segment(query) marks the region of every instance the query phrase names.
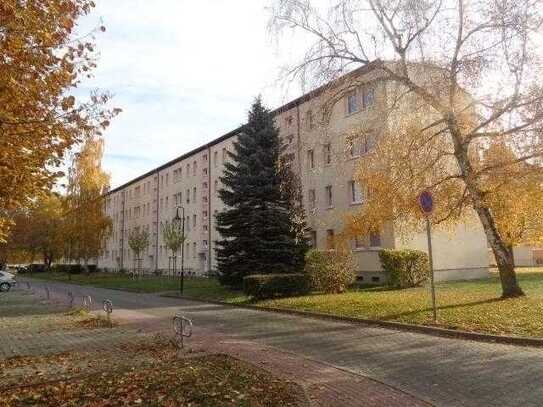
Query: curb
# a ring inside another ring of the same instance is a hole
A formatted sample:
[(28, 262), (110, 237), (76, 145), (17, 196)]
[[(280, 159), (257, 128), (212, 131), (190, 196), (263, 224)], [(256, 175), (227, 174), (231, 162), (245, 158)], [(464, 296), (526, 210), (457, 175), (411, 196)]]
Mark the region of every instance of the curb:
[(174, 298), (225, 306), (236, 308), (241, 308), (287, 315), (301, 316), (301, 317), (351, 323), (355, 324), (375, 326), (401, 331), (419, 333), (434, 336), (476, 341), (481, 342), (494, 343), (543, 348), (543, 338), (531, 337), (497, 335), (444, 328), (398, 322), (379, 320), (332, 315), (323, 313), (268, 307), (264, 307), (245, 304), (236, 304), (213, 300), (207, 300), (183, 296), (169, 295), (160, 295), (163, 297)]

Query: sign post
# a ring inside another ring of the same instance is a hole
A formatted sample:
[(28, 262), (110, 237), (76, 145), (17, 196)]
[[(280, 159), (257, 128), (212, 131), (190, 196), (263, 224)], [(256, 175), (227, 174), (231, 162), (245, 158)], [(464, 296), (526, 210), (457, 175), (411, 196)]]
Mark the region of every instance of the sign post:
[(431, 294), (433, 317), (433, 321), (436, 322), (437, 320), (436, 300), (435, 291), (434, 277), (433, 260), (432, 250), (431, 231), (431, 226), (430, 217), (433, 211), (433, 197), (430, 191), (426, 190), (419, 195), (418, 200), (420, 208), (425, 217), (426, 224), (427, 240), (428, 248), (429, 264), (430, 278), (431, 290)]

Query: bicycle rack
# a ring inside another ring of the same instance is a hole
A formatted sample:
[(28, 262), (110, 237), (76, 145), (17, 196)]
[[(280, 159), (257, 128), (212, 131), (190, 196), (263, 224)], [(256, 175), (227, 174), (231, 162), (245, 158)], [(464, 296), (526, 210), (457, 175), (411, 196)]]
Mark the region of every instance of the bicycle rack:
[(172, 326), (174, 331), (176, 344), (179, 350), (184, 349), (184, 338), (192, 337), (192, 331), (193, 325), (192, 320), (183, 316), (179, 313), (174, 315), (172, 322)]

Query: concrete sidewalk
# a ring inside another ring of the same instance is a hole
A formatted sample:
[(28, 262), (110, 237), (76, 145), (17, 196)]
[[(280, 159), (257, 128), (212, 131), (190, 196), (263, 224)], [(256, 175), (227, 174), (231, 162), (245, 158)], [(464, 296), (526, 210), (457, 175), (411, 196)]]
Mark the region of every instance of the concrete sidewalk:
[[(248, 343), (284, 352), (352, 374), (345, 385), (354, 387), (353, 391), (368, 394), (363, 385), (354, 385), (355, 378), (370, 379), (371, 383), (383, 384), (398, 394), (411, 395), (413, 400), (424, 400), (436, 405), (449, 406), (540, 406), (543, 402), (543, 352), (539, 349), (436, 337), (373, 327), (258, 311), (156, 296), (151, 294), (138, 294), (112, 290), (48, 283), (58, 293), (71, 289), (92, 295), (97, 301), (107, 297), (114, 302), (114, 315), (139, 326), (167, 328), (174, 313), (178, 311), (193, 319), (195, 326), (194, 340), (208, 336), (221, 345), (237, 343)], [(338, 385), (329, 385), (330, 391), (337, 390), (338, 395), (348, 393)], [(405, 405), (393, 403), (384, 405)]]

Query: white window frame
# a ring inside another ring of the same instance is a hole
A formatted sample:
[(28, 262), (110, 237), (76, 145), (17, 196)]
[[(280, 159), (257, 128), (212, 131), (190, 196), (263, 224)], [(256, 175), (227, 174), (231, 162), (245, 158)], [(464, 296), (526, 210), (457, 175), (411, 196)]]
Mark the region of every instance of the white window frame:
[(347, 116), (354, 114), (360, 111), (360, 109), (357, 91), (353, 90), (346, 95), (345, 103), (346, 113)]
[[(354, 180), (350, 180), (349, 183), (349, 193), (350, 203), (351, 205), (355, 205), (362, 204), (364, 201), (364, 192), (360, 185)], [(358, 195), (357, 197), (357, 193), (358, 191)]]
[(308, 151), (307, 149), (307, 157), (309, 169), (313, 169), (315, 168), (314, 151), (313, 149), (309, 149)]

